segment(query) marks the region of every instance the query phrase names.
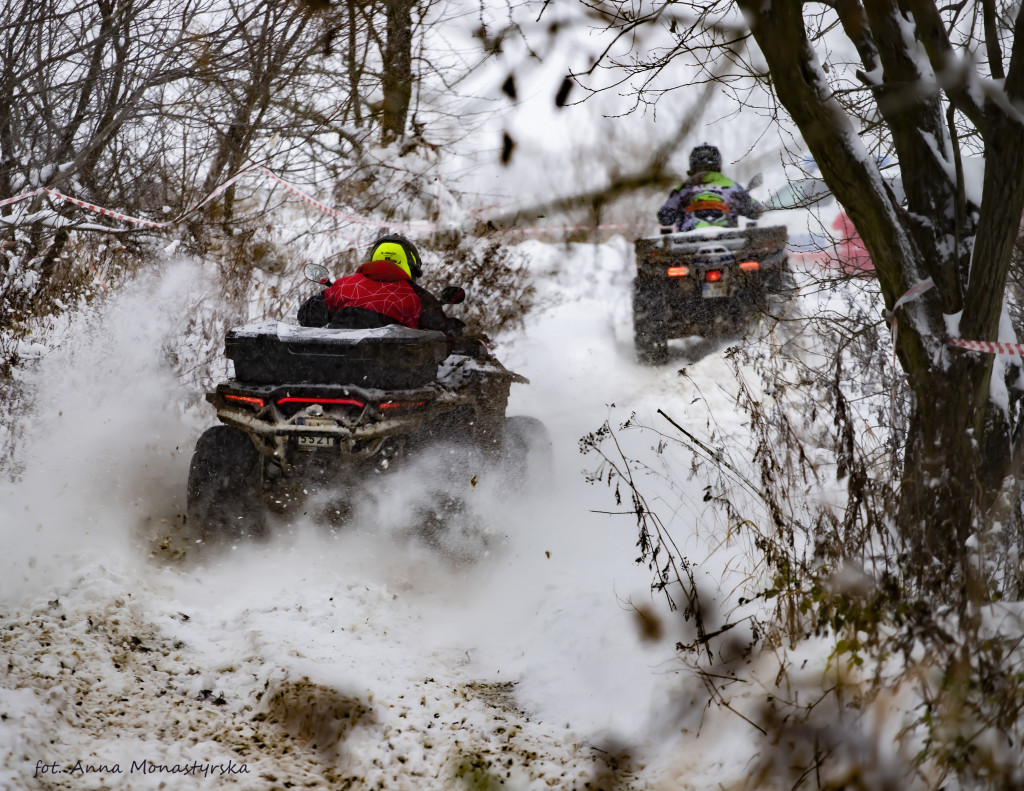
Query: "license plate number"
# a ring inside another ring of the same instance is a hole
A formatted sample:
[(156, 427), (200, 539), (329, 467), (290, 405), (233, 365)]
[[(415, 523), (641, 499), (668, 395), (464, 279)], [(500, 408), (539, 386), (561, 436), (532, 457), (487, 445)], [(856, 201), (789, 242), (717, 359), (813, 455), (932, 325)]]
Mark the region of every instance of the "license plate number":
[(718, 282), (708, 283), (706, 282), (702, 284), (702, 296), (705, 298), (722, 298), (728, 296), (728, 287), (726, 282)]
[[(305, 450), (313, 450), (334, 447), (336, 443), (335, 438), (330, 436), (320, 436), (304, 434), (299, 434), (296, 438), (298, 448)], [(302, 418), (298, 424), (308, 426), (335, 426), (334, 421), (326, 419), (308, 418)]]
[(335, 439), (332, 437), (319, 436), (297, 435), (297, 446), (301, 449), (310, 450), (314, 450), (322, 448), (333, 447), (335, 444)]

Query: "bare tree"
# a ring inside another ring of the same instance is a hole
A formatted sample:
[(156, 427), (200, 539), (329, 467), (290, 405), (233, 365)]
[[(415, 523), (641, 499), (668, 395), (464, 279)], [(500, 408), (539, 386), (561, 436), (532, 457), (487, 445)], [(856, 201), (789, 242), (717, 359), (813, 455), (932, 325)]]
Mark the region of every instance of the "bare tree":
[(54, 2), (15, 2), (7, 7), (11, 13), (0, 29), (0, 187), (5, 198), (25, 186), (80, 187), (81, 198), (122, 204), (130, 195), (123, 190), (138, 187), (145, 179), (145, 166), (131, 178), (119, 161), (129, 147), (139, 156), (147, 147), (134, 144), (145, 139), (145, 127), (153, 121), (152, 103), (160, 88), (185, 74), (183, 59), (190, 27), (201, 7), (188, 1), (171, 9), (155, 0), (84, 0), (74, 3)]
[(381, 117), (381, 129), (382, 141), (386, 145), (404, 136), (408, 113), (412, 97), (413, 82), (412, 67), (413, 23), (412, 13), (416, 4), (414, 0), (385, 0), (387, 40), (384, 45), (381, 81), (383, 97)]
[[(1024, 38), (1011, 53), (1002, 89), (978, 94), (982, 76), (970, 64), (970, 48), (954, 49), (949, 34), (956, 30), (958, 10), (950, 8), (945, 22), (933, 2), (837, 4), (840, 23), (862, 58), (862, 79), (868, 85), (900, 165), (907, 205), (901, 205), (857, 140), (854, 128), (832, 95), (807, 37), (799, 3), (771, 3), (768, 9), (740, 1), (769, 66), (778, 96), (799, 127), (830, 188), (846, 208), (875, 262), (887, 308), (892, 311), (902, 294), (929, 277), (936, 287), (898, 310), (903, 321), (896, 339), (898, 354), (914, 394), (912, 421), (906, 446), (900, 516), (904, 534), (948, 571), (978, 522), (991, 517), (1007, 482), (1016, 474), (1020, 431), (1016, 412), (992, 397), (992, 374), (1007, 374), (992, 356), (957, 353), (946, 348), (947, 316), (961, 315), (959, 332), (968, 339), (997, 340), (1011, 254), (1024, 204), (1024, 130), (1015, 104), (1024, 98)], [(946, 118), (959, 111), (984, 143), (987, 164), (980, 207), (964, 197), (956, 129)], [(986, 39), (992, 78), (1004, 68), (999, 39)], [(1015, 33), (1024, 27), (1024, 15), (1018, 14)]]
[[(207, 32), (198, 44), (197, 60), (202, 66), (183, 104), (194, 112), (188, 123), (200, 134), (213, 130), (215, 139), (200, 192), (203, 196), (243, 167), (256, 151), (274, 137), (283, 138), (285, 149), (311, 145), (320, 136), (332, 132), (352, 142), (359, 142), (335, 120), (349, 113), (354, 102), (346, 84), (361, 77), (361, 66), (350, 51), (347, 64), (355, 74), (339, 68), (330, 40), (343, 21), (342, 13), (328, 9), (320, 11), (305, 3), (284, 4), (264, 1), (228, 0), (225, 19), (220, 26)], [(228, 224), (233, 220), (235, 192), (233, 187), (226, 191), (219, 219)], [(306, 152), (307, 163), (314, 152)]]
[[(150, 143), (155, 106), (166, 86), (186, 74), (183, 61), (191, 25), (202, 4), (189, 0), (170, 6), (156, 0), (86, 0), (30, 2), (13, 1), (6, 6), (7, 15), (0, 25), (0, 197), (7, 198), (43, 187), (61, 190), (101, 205), (132, 208), (135, 212), (159, 210), (159, 193), (153, 177), (162, 153)], [(7, 371), (16, 359), (11, 338), (26, 331), (26, 318), (61, 309), (59, 305), (76, 301), (88, 282), (67, 252), (69, 229), (82, 223), (80, 211), (39, 193), (32, 200), (5, 206), (0, 212), (0, 331), (3, 349), (0, 372)], [(103, 228), (103, 218), (88, 217), (93, 228)]]
[[(948, 590), (951, 575), (965, 584), (970, 576), (962, 547), (978, 526), (1002, 518), (1007, 498), (1018, 498), (1021, 424), (1019, 366), (949, 346), (950, 334), (983, 341), (998, 340), (1012, 253), (1024, 206), (1024, 16), (1019, 3), (976, 0), (942, 6), (928, 0), (843, 0), (823, 4), (792, 0), (723, 0), (635, 7), (620, 1), (584, 4), (620, 42), (630, 37), (643, 43), (653, 30), (668, 31), (670, 45), (637, 54), (630, 62), (613, 62), (606, 54), (603, 64), (641, 78), (637, 88), (646, 99), (657, 100), (653, 77), (682, 64), (738, 92), (738, 77), (761, 79), (800, 133), (831, 191), (848, 212), (874, 262), (886, 309), (898, 328), (895, 348), (911, 394), (911, 415), (906, 440), (897, 521), (930, 587)], [(987, 164), (980, 201), (974, 201), (964, 188), (963, 151), (980, 148)], [(891, 174), (881, 170), (884, 155), (896, 161), (905, 197), (893, 190)], [(738, 56), (737, 42), (749, 37), (756, 42), (764, 61)], [(733, 62), (728, 78), (711, 74), (719, 58)], [(900, 298), (929, 284), (935, 286), (911, 298)], [(856, 62), (845, 63), (843, 52), (856, 53)], [(761, 109), (774, 116), (778, 111), (769, 103)]]

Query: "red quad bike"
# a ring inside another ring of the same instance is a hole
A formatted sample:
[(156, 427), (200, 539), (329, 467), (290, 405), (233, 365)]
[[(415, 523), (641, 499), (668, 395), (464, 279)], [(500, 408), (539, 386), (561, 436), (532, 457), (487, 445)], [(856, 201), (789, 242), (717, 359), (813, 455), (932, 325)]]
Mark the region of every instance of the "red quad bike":
[[(305, 507), (308, 494), (332, 492), (329, 518), (347, 516), (359, 492), (376, 474), (398, 471), (422, 449), (440, 443), (473, 451), (453, 457), (449, 452), (437, 466), (452, 480), (452, 458), (464, 459), (467, 467), (458, 471), (469, 482), (478, 464), (496, 466), (514, 489), (526, 475), (530, 453), (550, 454), (550, 441), (543, 423), (531, 417), (504, 416), (511, 384), (528, 380), (504, 367), (478, 338), (449, 339), (444, 333), (393, 325), (372, 329), (305, 328), (276, 321), (263, 321), (228, 330), (224, 354), (234, 362), (235, 376), (206, 395), (222, 424), (207, 429), (197, 440), (189, 471), (187, 499), (188, 535), (205, 541), (266, 534), (268, 510), (287, 515)], [(444, 522), (444, 510), (458, 509), (457, 495), (441, 490), (438, 500), (446, 506), (429, 518)], [(313, 282), (324, 283), (326, 268), (310, 264), (304, 274)], [(444, 290), (449, 305), (463, 301), (464, 291), (455, 287)]]
[(743, 228), (705, 228), (683, 233), (664, 233), (658, 237), (638, 239), (635, 243), (637, 275), (633, 283), (634, 340), (638, 359), (643, 363), (660, 364), (668, 361), (668, 339), (697, 335), (707, 337), (742, 332), (754, 315), (769, 310), (773, 300), (783, 300), (794, 292), (786, 253), (787, 229), (783, 226), (759, 228), (752, 223)]

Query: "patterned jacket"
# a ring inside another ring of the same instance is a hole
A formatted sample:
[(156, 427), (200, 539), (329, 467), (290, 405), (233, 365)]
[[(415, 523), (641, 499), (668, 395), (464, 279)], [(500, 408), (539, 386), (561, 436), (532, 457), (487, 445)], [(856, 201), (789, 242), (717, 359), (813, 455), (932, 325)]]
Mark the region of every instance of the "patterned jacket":
[(706, 171), (694, 175), (674, 190), (658, 212), (658, 220), (664, 226), (676, 225), (678, 231), (688, 231), (705, 227), (737, 227), (739, 215), (755, 218), (761, 213), (761, 208), (741, 185), (715, 171)]
[(446, 315), (440, 302), (426, 290), (415, 284), (406, 272), (390, 261), (379, 260), (362, 264), (354, 274), (340, 278), (325, 290), (307, 300), (299, 309), (298, 318), (301, 326), (325, 326), (362, 329), (395, 323), (416, 329), (427, 329), (458, 333), (462, 322)]

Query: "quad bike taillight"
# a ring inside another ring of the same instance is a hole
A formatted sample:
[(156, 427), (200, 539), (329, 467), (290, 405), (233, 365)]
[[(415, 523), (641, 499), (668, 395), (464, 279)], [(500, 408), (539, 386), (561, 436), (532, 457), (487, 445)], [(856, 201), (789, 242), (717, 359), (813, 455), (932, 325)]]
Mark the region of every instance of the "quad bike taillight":
[(739, 263), (739, 268), (743, 271), (755, 271), (759, 269), (759, 262), (752, 260), (747, 261), (743, 261)]
[(291, 416), (301, 413), (314, 418), (323, 416), (325, 412), (333, 418), (343, 415), (353, 418), (363, 413), (367, 402), (358, 398), (340, 395), (335, 397), (324, 395), (286, 396), (275, 399), (275, 403), (284, 415)]
[(421, 407), (426, 406), (428, 402), (423, 399), (418, 401), (393, 401), (383, 402), (379, 404), (379, 408), (384, 412), (393, 414), (417, 409)]
[(718, 282), (722, 280), (723, 274), (721, 270), (710, 270), (705, 273), (705, 282)]
[(689, 273), (689, 269), (685, 266), (676, 266), (667, 268), (666, 273), (668, 277), (686, 277)]
[(223, 396), (226, 401), (236, 403), (258, 411), (263, 409), (266, 404), (264, 399), (257, 397), (225, 393)]
[(312, 397), (286, 397), (278, 399), (276, 403), (280, 406), (295, 405), (330, 405), (328, 406), (339, 405), (354, 406), (360, 408), (364, 407), (365, 403), (353, 398), (334, 398)]

